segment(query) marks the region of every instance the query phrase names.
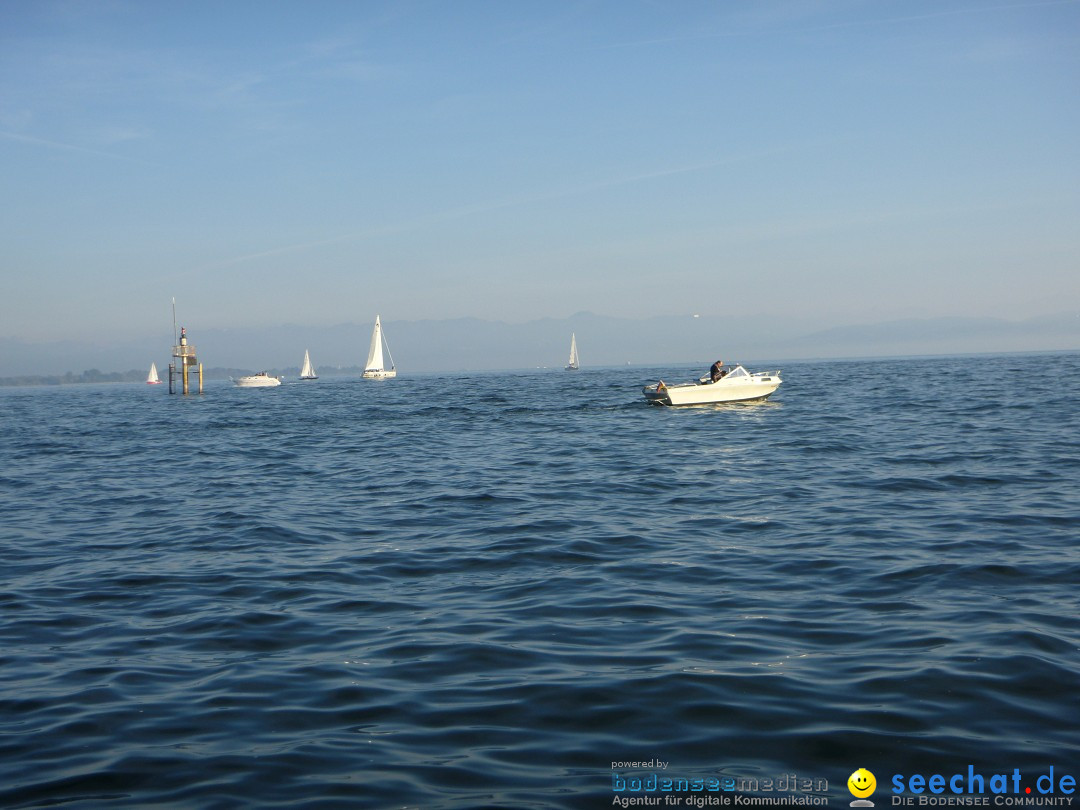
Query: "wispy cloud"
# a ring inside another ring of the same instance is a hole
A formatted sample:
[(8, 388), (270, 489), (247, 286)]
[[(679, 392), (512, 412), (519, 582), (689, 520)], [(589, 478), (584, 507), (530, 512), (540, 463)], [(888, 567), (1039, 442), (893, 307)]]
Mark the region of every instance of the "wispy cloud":
[(208, 263), (195, 268), (190, 272), (199, 273), (225, 269), (276, 256), (304, 251), (344, 242), (361, 240), (409, 230), (418, 223), (399, 223), (335, 236), (322, 239), (290, 244), (244, 254)]
[(578, 28), (581, 20), (590, 10), (591, 4), (587, 3), (581, 3), (567, 7), (553, 4), (545, 8), (557, 11), (549, 17), (526, 23), (516, 23), (513, 31), (498, 42), (500, 46), (514, 45), (527, 40), (538, 39)]
[(110, 143), (122, 143), (145, 139), (151, 137), (151, 131), (147, 129), (138, 127), (110, 126), (99, 129), (98, 135), (103, 142)]
[(807, 25), (805, 12), (788, 19), (781, 20), (774, 17), (765, 22), (744, 23), (742, 27), (723, 30), (699, 30), (692, 33), (606, 44), (603, 48), (614, 49), (713, 39), (760, 36), (764, 33), (775, 34), (808, 33), (847, 28), (883, 26), (955, 16), (992, 13), (997, 11), (1071, 5), (1080, 5), (1080, 0), (1036, 0), (1032, 2), (1005, 3), (940, 10), (926, 13), (888, 17), (843, 20), (834, 22)]
[(1080, 0), (1041, 0), (1037, 2), (997, 4), (984, 6), (973, 6), (965, 8), (947, 9), (922, 14), (862, 20), (854, 20), (814, 26), (804, 30), (813, 31), (862, 26), (887, 25), (953, 16), (989, 13), (1004, 10), (1069, 5), (1080, 5)]
[[(141, 163), (151, 163), (140, 158), (86, 147), (7, 131), (0, 131), (0, 138), (55, 150), (65, 151), (96, 156), (116, 160), (129, 161)], [(131, 138), (117, 138), (113, 140), (128, 140)]]
[(586, 195), (621, 186), (667, 177), (710, 171), (725, 166), (741, 164), (766, 158), (790, 151), (791, 147), (780, 147), (735, 155), (697, 163), (607, 178), (593, 182), (546, 192), (465, 206), (445, 211), (433, 218), (452, 219), (532, 204)]
[(300, 252), (332, 244), (370, 239), (414, 231), (442, 222), (467, 218), (509, 209), (586, 195), (626, 185), (680, 175), (711, 171), (726, 166), (767, 158), (791, 150), (783, 147), (690, 164), (612, 177), (593, 182), (544, 192), (473, 203), (386, 225), (312, 241), (281, 246), (228, 258), (199, 267), (193, 272), (199, 272), (229, 268), (284, 254)]

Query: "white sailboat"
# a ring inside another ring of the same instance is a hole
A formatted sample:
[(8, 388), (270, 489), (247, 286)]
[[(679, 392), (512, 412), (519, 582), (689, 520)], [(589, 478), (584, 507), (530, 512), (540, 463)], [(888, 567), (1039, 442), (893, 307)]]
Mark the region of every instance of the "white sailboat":
[(384, 379), (396, 377), (396, 370), (387, 343), (386, 347), (386, 354), (389, 359), (389, 368), (386, 367), (383, 354), (385, 341), (382, 332), (380, 319), (377, 314), (368, 356), (362, 378), (375, 379)]
[(305, 355), (300, 375), (300, 379), (305, 380), (312, 380), (318, 378), (310, 359), (309, 351), (305, 349)]
[(156, 367), (156, 363), (152, 363), (145, 383), (153, 385), (161, 384)]
[(579, 361), (578, 352), (576, 344), (576, 334), (572, 333), (571, 345), (568, 365), (566, 366), (566, 370), (579, 370), (580, 366)]

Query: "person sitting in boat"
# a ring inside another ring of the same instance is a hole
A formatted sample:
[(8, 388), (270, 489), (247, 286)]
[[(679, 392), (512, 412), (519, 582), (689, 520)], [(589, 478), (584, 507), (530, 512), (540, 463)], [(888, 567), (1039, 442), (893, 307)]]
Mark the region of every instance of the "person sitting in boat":
[(727, 370), (723, 368), (724, 364), (722, 360), (717, 360), (710, 368), (710, 376), (711, 382), (715, 382), (722, 378), (727, 372)]

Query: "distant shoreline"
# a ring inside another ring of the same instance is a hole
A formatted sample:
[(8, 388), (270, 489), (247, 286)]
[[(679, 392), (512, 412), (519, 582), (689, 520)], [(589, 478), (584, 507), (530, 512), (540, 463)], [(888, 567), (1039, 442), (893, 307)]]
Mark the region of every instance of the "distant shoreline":
[[(0, 377), (0, 387), (39, 386), (54, 386), (111, 383), (132, 383), (145, 382), (148, 372), (144, 370), (130, 370), (123, 372), (104, 372), (97, 369), (90, 369), (77, 374), (70, 372), (60, 375), (22, 375), (7, 377)], [(260, 370), (215, 367), (204, 369), (206, 380), (223, 380), (254, 373)], [(364, 369), (358, 366), (338, 368), (321, 366), (318, 370), (319, 375), (328, 377), (335, 376), (360, 375)], [(299, 377), (300, 367), (283, 369), (266, 369), (275, 376)], [(168, 368), (158, 371), (162, 384), (168, 384)]]
[[(765, 365), (776, 366), (805, 363), (889, 361), (922, 359), (929, 360), (952, 358), (997, 356), (1007, 357), (1038, 356), (1080, 353), (1080, 348), (1059, 348), (1052, 349), (976, 352), (947, 352), (928, 354), (909, 354), (787, 357), (765, 361)], [(104, 372), (97, 369), (90, 369), (77, 374), (70, 372), (60, 375), (20, 375), (0, 378), (0, 388), (39, 386), (55, 386), (115, 383), (137, 383), (146, 381), (146, 371)], [(299, 379), (299, 366), (283, 368), (249, 369), (214, 367), (205, 369), (206, 380), (226, 380), (264, 370), (274, 376)], [(676, 370), (708, 367), (708, 360), (629, 364), (625, 366), (604, 364), (584, 367), (584, 370), (646, 369), (655, 371), (660, 368)], [(422, 370), (411, 372), (409, 376), (426, 376), (436, 374), (484, 375), (533, 371), (562, 372), (562, 366), (494, 369), (456, 369), (452, 371)], [(364, 369), (359, 366), (337, 367), (318, 367), (319, 377), (359, 377)], [(167, 370), (159, 372), (163, 385), (168, 381)]]

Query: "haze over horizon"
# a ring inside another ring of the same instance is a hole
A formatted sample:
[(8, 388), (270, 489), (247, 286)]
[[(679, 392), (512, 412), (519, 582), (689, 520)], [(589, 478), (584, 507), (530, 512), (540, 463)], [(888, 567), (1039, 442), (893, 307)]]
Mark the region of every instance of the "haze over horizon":
[(315, 331), (346, 323), (439, 321), (470, 317), (516, 325), (588, 311), (629, 321), (703, 314), (717, 322), (771, 324), (781, 337), (909, 319), (996, 318), (1019, 322), (1080, 310), (1080, 108), (1075, 101), (1080, 69), (1080, 3), (1075, 0), (893, 2), (636, 3), (188, 3), (174, 7), (118, 2), (14, 2), (0, 13), (0, 339), (32, 345), (77, 340), (93, 331), (119, 344), (167, 332), (173, 295), (185, 323), (205, 330), (261, 330), (286, 322)]
[[(704, 369), (715, 359), (766, 365), (806, 360), (1026, 352), (1071, 352), (1080, 350), (1080, 311), (1018, 321), (995, 318), (946, 318), (902, 320), (833, 328), (811, 333), (795, 333), (785, 323), (776, 326), (749, 318), (690, 315), (627, 319), (581, 311), (563, 319), (544, 318), (517, 324), (473, 318), (411, 321), (383, 321), (384, 333), (399, 373), (507, 371), (536, 368), (561, 369), (568, 359), (570, 334), (577, 334), (583, 368), (634, 366), (672, 367), (695, 364)], [(372, 323), (352, 323), (321, 327), (286, 324), (235, 329), (190, 328), (188, 334), (207, 368), (281, 373), (298, 372), (303, 350), (310, 350), (317, 369), (356, 368), (364, 363), (370, 342)], [(0, 380), (71, 374), (92, 370), (108, 373), (145, 370), (152, 360), (163, 370), (170, 361), (171, 334), (160, 333), (126, 341), (96, 331), (78, 340), (36, 344), (0, 337)]]

